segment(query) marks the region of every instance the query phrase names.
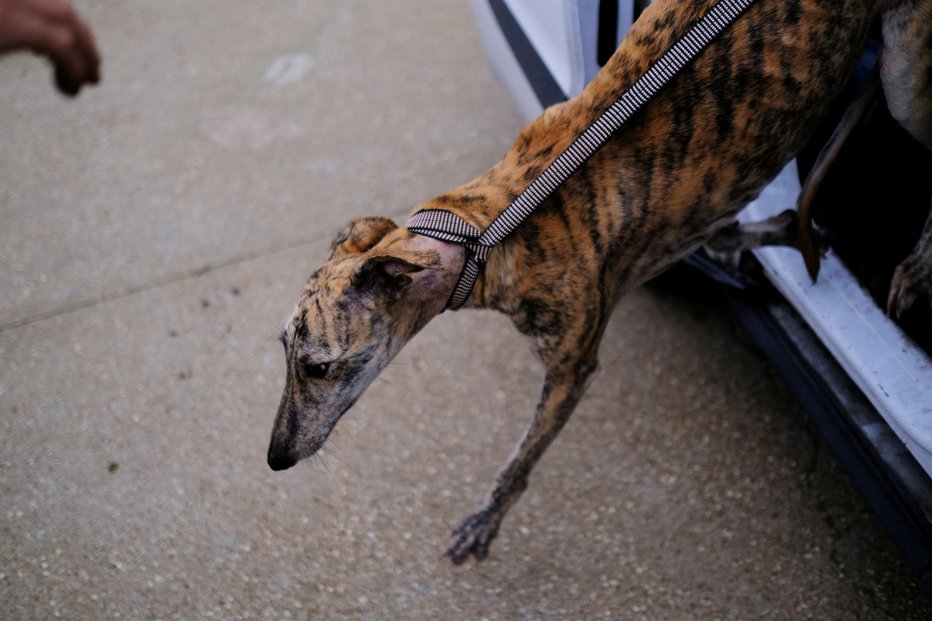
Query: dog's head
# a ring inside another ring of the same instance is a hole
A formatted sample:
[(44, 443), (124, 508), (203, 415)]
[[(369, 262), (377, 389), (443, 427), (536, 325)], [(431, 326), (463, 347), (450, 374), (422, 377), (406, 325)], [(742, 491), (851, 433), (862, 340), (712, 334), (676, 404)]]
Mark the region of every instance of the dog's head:
[(368, 217), (355, 220), (333, 241), (329, 259), (310, 279), (281, 335), (287, 363), (285, 387), (274, 425), (268, 455), (269, 466), (274, 470), (282, 470), (317, 452), (341, 417), (409, 339), (435, 315), (442, 311), (457, 274), (456, 256), (437, 246), (437, 242), (413, 234), (385, 218)]

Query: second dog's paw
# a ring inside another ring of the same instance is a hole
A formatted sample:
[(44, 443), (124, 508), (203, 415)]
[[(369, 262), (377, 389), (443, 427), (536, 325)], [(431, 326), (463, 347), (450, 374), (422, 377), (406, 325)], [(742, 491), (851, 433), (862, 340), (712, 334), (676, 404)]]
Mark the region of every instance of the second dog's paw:
[(497, 534), (500, 520), (496, 519), (493, 513), (487, 509), (478, 512), (468, 517), (453, 531), (454, 543), (447, 549), (445, 554), (457, 565), (462, 564), (469, 556), (473, 556), (477, 561), (483, 560), (488, 554), (489, 546)]
[(887, 314), (892, 317), (901, 317), (917, 300), (924, 299), (932, 307), (932, 261), (929, 257), (913, 254), (906, 258), (896, 269), (891, 284), (887, 304)]

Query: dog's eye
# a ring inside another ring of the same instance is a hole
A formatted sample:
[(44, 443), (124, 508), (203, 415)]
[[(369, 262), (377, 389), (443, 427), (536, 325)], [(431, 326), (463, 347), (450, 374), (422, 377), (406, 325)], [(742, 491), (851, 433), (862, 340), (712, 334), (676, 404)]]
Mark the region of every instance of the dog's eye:
[(317, 379), (322, 379), (326, 377), (330, 369), (330, 363), (304, 363), (303, 370), (306, 377)]

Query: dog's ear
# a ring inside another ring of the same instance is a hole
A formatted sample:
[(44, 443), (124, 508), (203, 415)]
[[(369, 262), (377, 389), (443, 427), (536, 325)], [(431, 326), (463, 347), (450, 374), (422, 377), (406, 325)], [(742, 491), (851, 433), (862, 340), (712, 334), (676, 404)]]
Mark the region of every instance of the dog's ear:
[(370, 305), (383, 301), (391, 301), (399, 298), (404, 291), (412, 282), (410, 274), (441, 266), (441, 260), (438, 253), (432, 251), (404, 252), (404, 256), (382, 255), (371, 256), (359, 262), (354, 269), (350, 281), (352, 286), (361, 297), (364, 304)]
[(361, 254), (372, 248), (390, 232), (397, 228), (396, 224), (387, 217), (361, 217), (354, 220), (335, 238), (331, 245), (330, 259), (339, 258), (352, 254)]

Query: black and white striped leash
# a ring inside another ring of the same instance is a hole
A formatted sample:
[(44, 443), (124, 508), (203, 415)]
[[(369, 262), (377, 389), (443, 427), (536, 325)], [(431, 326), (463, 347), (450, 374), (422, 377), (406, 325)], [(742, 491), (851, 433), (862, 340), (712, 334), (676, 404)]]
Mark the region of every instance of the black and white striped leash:
[(754, 0), (720, 0), (697, 22), (659, 59), (562, 153), (482, 232), (451, 212), (437, 209), (428, 209), (417, 212), (406, 223), (407, 228), (417, 234), (465, 246), (467, 253), (466, 260), (456, 286), (446, 307), (450, 309), (458, 309), (466, 302), (492, 248), (508, 236), (563, 183), (591, 157), (617, 130), (751, 5)]

